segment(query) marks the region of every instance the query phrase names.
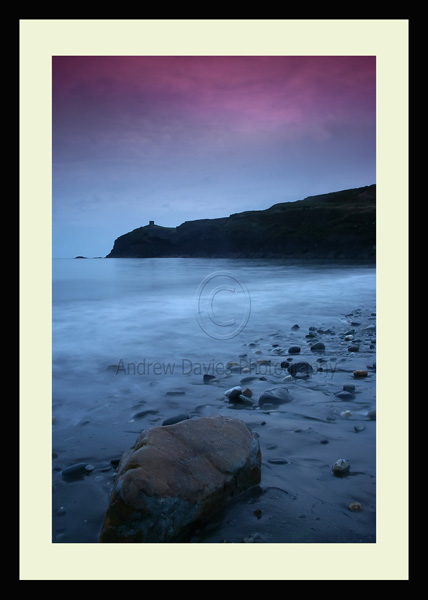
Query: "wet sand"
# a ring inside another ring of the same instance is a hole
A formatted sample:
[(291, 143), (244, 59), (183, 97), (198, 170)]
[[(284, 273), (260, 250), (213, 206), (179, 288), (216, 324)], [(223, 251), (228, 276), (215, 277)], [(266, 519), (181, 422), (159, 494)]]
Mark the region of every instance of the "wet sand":
[[(124, 382), (122, 391), (112, 395), (72, 425), (61, 423), (61, 406), (53, 406), (53, 525), (52, 542), (57, 543), (97, 543), (115, 476), (115, 468), (122, 453), (133, 445), (139, 433), (146, 428), (161, 425), (168, 418), (183, 415), (193, 418), (218, 414), (243, 420), (259, 436), (262, 455), (262, 475), (260, 484), (234, 500), (206, 523), (200, 524), (186, 541), (192, 543), (376, 543), (376, 314), (372, 309), (358, 309), (347, 315), (339, 315), (335, 327), (323, 329), (312, 323), (302, 322), (295, 328), (280, 329), (259, 339), (244, 339), (238, 355), (224, 357), (225, 370), (207, 383), (197, 369), (177, 370), (174, 376), (145, 378), (140, 397)], [(259, 398), (267, 389), (288, 388), (289, 402), (259, 405)], [(231, 402), (224, 392), (236, 386), (249, 390), (246, 403)], [(305, 362), (312, 366), (312, 373), (292, 375), (288, 365)], [(121, 374), (117, 369), (128, 365), (110, 365), (105, 368), (107, 376), (116, 385)], [(350, 467), (341, 475), (335, 474), (331, 467), (340, 459), (347, 459)], [(68, 478), (63, 471), (73, 465), (80, 465)], [(313, 350), (315, 342), (324, 344), (325, 349)], [(288, 351), (296, 346), (300, 348), (298, 353)]]

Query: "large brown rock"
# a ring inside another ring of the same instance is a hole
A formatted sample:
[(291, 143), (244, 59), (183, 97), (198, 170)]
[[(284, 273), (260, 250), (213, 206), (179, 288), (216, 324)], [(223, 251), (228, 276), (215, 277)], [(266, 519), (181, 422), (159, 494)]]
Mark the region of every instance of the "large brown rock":
[(138, 438), (135, 446), (122, 457), (99, 539), (100, 543), (170, 542), (181, 541), (195, 524), (213, 514), (232, 498), (260, 481), (261, 469), (261, 454), (258, 438), (243, 421), (217, 416), (185, 420), (173, 425), (157, 427), (144, 431)]

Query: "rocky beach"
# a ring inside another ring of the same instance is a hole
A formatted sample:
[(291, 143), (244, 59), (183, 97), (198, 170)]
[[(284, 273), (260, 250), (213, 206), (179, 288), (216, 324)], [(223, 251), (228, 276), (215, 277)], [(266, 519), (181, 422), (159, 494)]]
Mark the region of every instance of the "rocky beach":
[(118, 473), (118, 465), (124, 453), (134, 446), (139, 435), (154, 428), (178, 426), (182, 422), (218, 416), (243, 422), (256, 437), (260, 446), (261, 468), (259, 481), (227, 501), (207, 518), (195, 523), (184, 537), (174, 540), (191, 544), (222, 543), (284, 543), (371, 544), (376, 542), (376, 309), (374, 305), (360, 307), (328, 319), (328, 327), (314, 319), (302, 318), (255, 337), (244, 331), (224, 355), (208, 361), (203, 355), (187, 354), (188, 358), (166, 361), (119, 361), (99, 367), (105, 389), (103, 399), (75, 415), (73, 424), (62, 418), (63, 403), (59, 398), (53, 405), (53, 543), (97, 543)]

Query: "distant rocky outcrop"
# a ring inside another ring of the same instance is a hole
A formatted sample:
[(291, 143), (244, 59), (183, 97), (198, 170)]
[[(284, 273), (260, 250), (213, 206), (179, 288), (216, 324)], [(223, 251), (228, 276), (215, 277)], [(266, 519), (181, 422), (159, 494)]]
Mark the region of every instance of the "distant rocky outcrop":
[(277, 204), (265, 210), (238, 213), (223, 218), (188, 221), (177, 227), (162, 227), (151, 221), (149, 225), (138, 228), (117, 238), (107, 258), (191, 257), (260, 258), (341, 258), (374, 260), (376, 253), (376, 184), (363, 187), (314, 196), (302, 200)]
[(181, 420), (176, 424), (151, 428), (140, 434), (134, 447), (124, 454), (118, 467), (118, 472), (100, 536), (100, 543), (159, 543), (183, 541), (185, 537), (196, 524), (214, 514), (231, 499), (260, 482), (261, 472), (261, 455), (258, 437), (241, 420), (215, 416)]

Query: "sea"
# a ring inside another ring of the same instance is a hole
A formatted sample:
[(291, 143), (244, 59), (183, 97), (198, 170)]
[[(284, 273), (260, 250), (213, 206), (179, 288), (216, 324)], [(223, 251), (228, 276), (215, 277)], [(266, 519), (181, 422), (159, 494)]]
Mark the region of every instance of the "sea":
[[(376, 266), (370, 263), (318, 260), (159, 258), (150, 259), (57, 258), (52, 261), (52, 476), (53, 543), (79, 542), (96, 543), (115, 476), (114, 467), (122, 452), (131, 446), (139, 432), (147, 427), (161, 425), (165, 419), (179, 415), (206, 416), (223, 412), (229, 407), (222, 391), (236, 384), (236, 373), (254, 373), (268, 379), (284, 377), (280, 364), (288, 346), (295, 342), (303, 346), (310, 342), (310, 332), (346, 332), (352, 329), (357, 338), (376, 316)], [(336, 345), (323, 357), (325, 386), (327, 373), (336, 370), (343, 346)], [(85, 476), (70, 482), (63, 478), (64, 469), (77, 464), (86, 464)], [(205, 375), (224, 382), (214, 395)], [(360, 364), (358, 354), (351, 368), (367, 367), (367, 353)]]

